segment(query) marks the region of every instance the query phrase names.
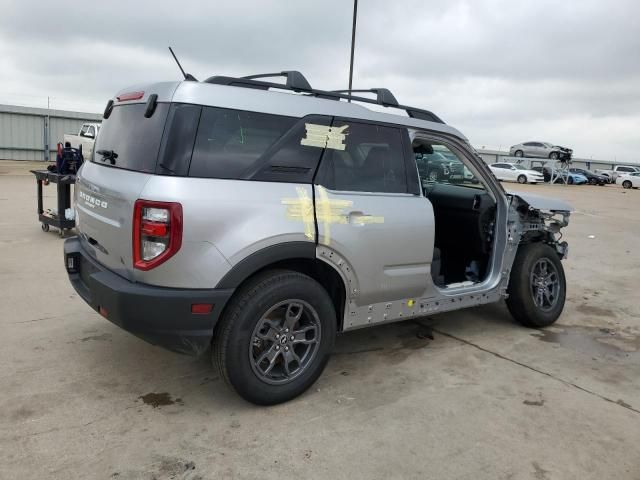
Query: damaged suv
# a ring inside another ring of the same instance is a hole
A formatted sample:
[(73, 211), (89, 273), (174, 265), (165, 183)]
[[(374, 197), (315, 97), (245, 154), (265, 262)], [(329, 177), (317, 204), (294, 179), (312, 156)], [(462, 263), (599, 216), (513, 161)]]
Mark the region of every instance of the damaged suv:
[[(308, 389), (324, 370), (339, 332), (506, 300), (511, 315), (524, 325), (537, 328), (553, 324), (564, 308), (566, 284), (561, 261), (567, 254), (567, 243), (558, 241), (572, 209), (566, 203), (527, 194), (507, 194), (464, 136), (431, 112), (401, 105), (387, 89), (370, 89), (375, 98), (353, 95), (357, 92), (314, 90), (298, 71), (238, 78), (215, 76), (201, 82), (193, 80), (137, 86), (118, 93), (108, 104), (93, 158), (79, 172), (76, 192), (77, 236), (65, 240), (65, 265), (76, 292), (103, 317), (142, 339), (177, 352), (198, 355), (208, 351), (226, 381), (246, 400), (262, 405), (287, 401)], [(472, 182), (429, 174), (415, 162), (436, 152), (472, 175)], [(267, 82), (265, 78), (284, 75), (286, 83)], [(365, 108), (369, 103), (385, 107), (385, 113)]]

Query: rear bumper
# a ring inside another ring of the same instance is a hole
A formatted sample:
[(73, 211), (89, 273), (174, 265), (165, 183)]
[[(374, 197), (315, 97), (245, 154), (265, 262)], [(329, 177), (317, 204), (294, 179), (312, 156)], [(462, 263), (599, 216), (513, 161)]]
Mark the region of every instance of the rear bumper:
[[(153, 286), (132, 282), (110, 271), (94, 260), (82, 246), (77, 236), (66, 240), (64, 244), (65, 265), (71, 283), (76, 291), (92, 308), (123, 329), (151, 343), (179, 353), (198, 355), (202, 353), (209, 347), (215, 326), (226, 303), (233, 293), (234, 289), (178, 289)], [(192, 313), (191, 308), (192, 304), (213, 304), (212, 312), (203, 314)], [(73, 257), (73, 269), (69, 270), (69, 257)]]

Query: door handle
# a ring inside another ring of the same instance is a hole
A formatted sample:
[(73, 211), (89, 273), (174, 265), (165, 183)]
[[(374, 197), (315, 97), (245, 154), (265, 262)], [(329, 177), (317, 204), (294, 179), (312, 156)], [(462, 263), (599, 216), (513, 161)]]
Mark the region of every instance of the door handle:
[(359, 211), (353, 211), (348, 213), (348, 219), (349, 223), (354, 224), (361, 225), (365, 223), (364, 219), (368, 219), (372, 216), (364, 213), (365, 212)]

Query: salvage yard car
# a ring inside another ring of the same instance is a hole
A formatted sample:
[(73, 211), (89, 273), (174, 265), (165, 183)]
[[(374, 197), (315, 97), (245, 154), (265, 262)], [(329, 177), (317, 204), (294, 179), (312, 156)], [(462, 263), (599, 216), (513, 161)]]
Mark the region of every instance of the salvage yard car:
[(69, 134), (64, 134), (64, 143), (70, 143), (71, 147), (81, 150), (85, 158), (89, 158), (92, 157), (95, 140), (100, 130), (101, 124), (96, 122), (92, 123), (84, 123), (81, 127), (77, 135)]
[(544, 178), (543, 174), (533, 169), (530, 169), (522, 165), (510, 163), (494, 163), (489, 165), (491, 172), (495, 175), (498, 180), (507, 181), (516, 181), (521, 184), (530, 183), (540, 183), (544, 182)]
[(553, 160), (570, 160), (574, 151), (566, 147), (559, 146), (546, 142), (525, 142), (510, 147), (510, 155), (517, 157), (528, 157), (547, 158)]
[(640, 172), (635, 172), (631, 173), (620, 174), (616, 179), (616, 183), (623, 186), (623, 188), (627, 189), (636, 188), (640, 188)]
[(573, 174), (579, 174), (583, 176), (587, 179), (588, 183), (592, 185), (598, 185), (602, 186), (608, 184), (609, 180), (606, 176), (595, 173), (589, 170), (578, 168), (569, 168), (569, 172)]
[(552, 176), (554, 179), (554, 183), (565, 183), (571, 185), (575, 184), (578, 185), (589, 183), (587, 177), (579, 173), (574, 172), (573, 169), (565, 170), (561, 170), (546, 166), (538, 166), (531, 168), (534, 170), (542, 174), (544, 178), (544, 182), (551, 182)]
[(640, 166), (617, 165), (611, 169), (596, 169), (595, 172), (600, 175), (605, 176), (609, 179), (609, 183), (617, 183), (618, 176), (631, 173), (640, 172)]
[[(569, 248), (560, 238), (572, 208), (564, 202), (522, 193), (506, 193), (465, 137), (430, 111), (400, 105), (387, 89), (371, 89), (375, 98), (313, 89), (301, 73), (291, 71), (247, 77), (214, 76), (200, 83), (191, 77), (188, 81), (148, 84), (123, 90), (108, 102), (93, 158), (84, 164), (77, 177), (77, 236), (67, 239), (64, 246), (65, 265), (71, 283), (81, 298), (106, 319), (141, 338), (174, 351), (198, 355), (209, 352), (221, 375), (244, 399), (257, 404), (274, 404), (290, 400), (308, 389), (321, 374), (331, 354), (337, 333), (505, 300), (513, 317), (527, 327), (540, 328), (554, 323), (563, 310), (567, 286), (561, 261)], [(478, 183), (460, 183), (430, 178), (418, 170), (415, 155), (444, 150), (472, 172)], [(386, 107), (384, 114), (365, 107), (369, 104)], [(286, 77), (286, 84), (264, 80), (276, 76)]]

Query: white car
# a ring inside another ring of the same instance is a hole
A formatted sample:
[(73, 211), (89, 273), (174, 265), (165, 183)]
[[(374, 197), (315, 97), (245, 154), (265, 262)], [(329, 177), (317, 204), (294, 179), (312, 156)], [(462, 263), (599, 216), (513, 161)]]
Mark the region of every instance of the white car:
[(617, 176), (616, 180), (616, 184), (622, 185), (625, 189), (636, 188), (640, 188), (640, 172), (632, 172), (634, 173), (621, 174)]
[(527, 183), (543, 183), (544, 179), (543, 174), (534, 170), (528, 169), (522, 165), (509, 163), (495, 163), (488, 166), (498, 180), (507, 181), (515, 181), (522, 184)]

